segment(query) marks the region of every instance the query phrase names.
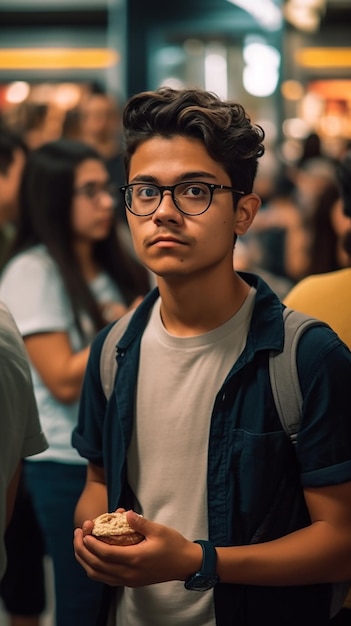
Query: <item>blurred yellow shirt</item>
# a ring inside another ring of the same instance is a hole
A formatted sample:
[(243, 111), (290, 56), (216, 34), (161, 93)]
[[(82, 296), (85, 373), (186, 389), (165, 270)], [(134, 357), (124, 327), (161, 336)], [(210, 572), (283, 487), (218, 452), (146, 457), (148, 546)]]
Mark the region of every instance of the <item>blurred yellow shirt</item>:
[(284, 299), (284, 304), (290, 307), (315, 317), (329, 324), (331, 327), (347, 345), (351, 348), (351, 267), (324, 274), (312, 275), (303, 279), (291, 289)]

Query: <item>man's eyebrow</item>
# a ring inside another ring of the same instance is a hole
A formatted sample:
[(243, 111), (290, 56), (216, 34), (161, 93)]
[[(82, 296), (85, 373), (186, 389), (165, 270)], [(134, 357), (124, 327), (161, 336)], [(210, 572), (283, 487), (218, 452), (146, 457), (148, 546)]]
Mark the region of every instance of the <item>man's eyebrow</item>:
[(146, 182), (150, 183), (157, 184), (157, 178), (154, 177), (150, 175), (138, 175), (129, 181), (129, 183)]
[[(191, 171), (189, 172), (184, 172), (179, 176), (175, 178), (175, 182), (192, 181), (197, 181), (203, 179), (211, 179), (215, 180), (216, 176), (212, 173), (203, 171)], [(153, 184), (158, 184), (158, 178), (150, 175), (143, 175), (142, 174), (135, 176), (131, 181), (130, 179), (129, 184), (133, 183), (142, 182), (147, 182)]]

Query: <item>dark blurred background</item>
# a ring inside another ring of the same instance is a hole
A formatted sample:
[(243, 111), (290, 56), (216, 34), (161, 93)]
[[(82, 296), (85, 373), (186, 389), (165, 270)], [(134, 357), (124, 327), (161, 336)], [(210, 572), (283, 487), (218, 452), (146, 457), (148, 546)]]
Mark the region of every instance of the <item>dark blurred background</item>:
[[(236, 250), (236, 268), (267, 272), (284, 283), (270, 283), (282, 297), (294, 283), (310, 272), (329, 271), (350, 262), (343, 259), (321, 266), (320, 256), (327, 258), (327, 240), (332, 260), (345, 226), (337, 203), (327, 200), (335, 195), (335, 167), (351, 147), (351, 0), (178, 0), (172, 3), (161, 0), (0, 0), (0, 120), (20, 133), (30, 150), (62, 136), (80, 139), (94, 146), (106, 159), (111, 179), (118, 187), (125, 182), (121, 153), (121, 111), (126, 100), (135, 93), (165, 85), (180, 87), (201, 87), (243, 104), (251, 119), (265, 129), (265, 151), (253, 188), (262, 198), (262, 208), (249, 235), (242, 239)], [(122, 224), (126, 226), (124, 205), (120, 201), (117, 206)], [(318, 251), (318, 260), (313, 259), (312, 246)]]
[(278, 145), (283, 158), (294, 161), (301, 150), (301, 141), (312, 132), (317, 132), (328, 152), (338, 155), (351, 138), (351, 53), (350, 40), (351, 2), (346, 0), (182, 0), (172, 3), (153, 0), (0, 0), (0, 114), (15, 125), (45, 126), (45, 132), (49, 139), (61, 132), (64, 122), (74, 134), (75, 111), (88, 91), (107, 91), (123, 103), (132, 93), (164, 84), (201, 86), (243, 103), (255, 121), (264, 125), (271, 146)]

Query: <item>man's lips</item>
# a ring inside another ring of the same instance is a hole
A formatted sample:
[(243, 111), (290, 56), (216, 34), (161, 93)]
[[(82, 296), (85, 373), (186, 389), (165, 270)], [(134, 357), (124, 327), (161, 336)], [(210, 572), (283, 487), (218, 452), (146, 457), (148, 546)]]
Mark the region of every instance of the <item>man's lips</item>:
[(167, 246), (167, 245), (171, 246), (175, 244), (176, 245), (186, 245), (187, 242), (179, 238), (172, 236), (162, 235), (158, 235), (156, 236), (151, 238), (147, 241), (147, 245), (150, 246), (156, 245), (158, 244)]

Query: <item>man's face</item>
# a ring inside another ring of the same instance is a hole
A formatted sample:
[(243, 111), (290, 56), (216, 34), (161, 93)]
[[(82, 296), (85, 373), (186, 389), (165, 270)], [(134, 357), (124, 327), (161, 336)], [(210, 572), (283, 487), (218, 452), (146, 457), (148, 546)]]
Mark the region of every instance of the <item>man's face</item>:
[[(210, 208), (201, 215), (189, 216), (182, 214), (175, 206), (169, 191), (165, 192), (160, 205), (152, 216), (141, 217), (128, 213), (128, 220), (136, 253), (144, 264), (157, 275), (164, 277), (188, 276), (210, 271), (223, 265), (232, 272), (233, 262), (233, 233), (242, 234), (248, 227), (243, 225), (243, 213), (240, 207), (244, 200), (240, 200), (238, 209), (234, 211), (231, 191), (215, 190)], [(167, 138), (157, 136), (142, 143), (135, 152), (130, 162), (129, 183), (145, 181), (161, 186), (187, 181), (198, 181), (231, 186), (231, 182), (223, 167), (211, 158), (200, 140), (178, 136)]]
[(20, 149), (14, 150), (14, 156), (13, 160), (5, 174), (0, 172), (0, 223), (11, 221), (16, 217), (18, 208), (20, 184), (23, 171), (26, 159), (24, 152)]

